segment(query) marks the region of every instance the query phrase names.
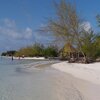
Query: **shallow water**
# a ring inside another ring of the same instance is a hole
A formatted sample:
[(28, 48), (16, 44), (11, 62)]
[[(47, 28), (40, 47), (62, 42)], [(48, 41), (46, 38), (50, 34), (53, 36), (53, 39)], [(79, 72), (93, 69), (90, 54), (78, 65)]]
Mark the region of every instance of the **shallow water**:
[[(65, 74), (61, 73), (60, 72), (53, 69), (48, 66), (44, 68), (35, 68), (34, 65), (36, 65), (38, 63), (45, 63), (49, 61), (43, 61), (25, 60), (17, 60), (11, 61), (11, 59), (6, 58), (1, 58), (0, 61), (0, 100), (82, 100), (82, 99), (81, 95), (77, 89), (73, 87), (72, 81), (67, 75), (65, 79)], [(32, 66), (30, 67), (28, 69), (28, 66)]]

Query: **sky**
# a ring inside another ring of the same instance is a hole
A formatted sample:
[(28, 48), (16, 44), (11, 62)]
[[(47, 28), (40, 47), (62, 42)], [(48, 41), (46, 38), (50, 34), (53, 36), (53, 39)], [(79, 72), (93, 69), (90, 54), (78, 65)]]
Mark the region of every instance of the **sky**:
[[(28, 45), (30, 45), (36, 42), (45, 43), (49, 43), (51, 39), (47, 37), (45, 37), (45, 35), (41, 33), (41, 34), (36, 31), (38, 29), (42, 26), (43, 26), (47, 18), (55, 16), (54, 15), (54, 11), (53, 0), (0, 0), (0, 53), (1, 51), (12, 50), (16, 50), (22, 47), (24, 47)], [(92, 29), (98, 30), (96, 20), (96, 15), (99, 14), (100, 14), (100, 0), (68, 0), (76, 3), (77, 9), (79, 13), (80, 16), (84, 19), (87, 24), (87, 26), (91, 26), (94, 28)], [(60, 0), (56, 0), (57, 2)]]

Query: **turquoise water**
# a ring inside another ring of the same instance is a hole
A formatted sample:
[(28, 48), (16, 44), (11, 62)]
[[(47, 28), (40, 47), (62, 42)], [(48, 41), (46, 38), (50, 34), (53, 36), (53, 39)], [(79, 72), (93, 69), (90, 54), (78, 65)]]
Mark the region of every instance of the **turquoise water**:
[[(5, 58), (1, 58), (0, 61), (0, 100), (80, 100), (77, 92), (72, 87), (71, 82), (67, 79), (69, 81), (67, 81), (64, 79), (63, 79), (65, 75), (61, 73), (60, 72), (55, 70), (48, 66), (43, 68), (35, 68), (34, 66), (39, 63), (46, 63), (49, 61), (43, 61), (25, 60), (17, 60), (11, 61), (11, 59)], [(72, 95), (74, 94), (75, 96)]]

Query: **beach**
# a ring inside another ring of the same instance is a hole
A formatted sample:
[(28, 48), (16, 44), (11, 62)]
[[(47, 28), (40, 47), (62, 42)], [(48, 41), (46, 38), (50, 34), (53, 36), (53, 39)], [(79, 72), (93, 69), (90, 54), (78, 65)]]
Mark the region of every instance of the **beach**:
[(86, 100), (100, 100), (100, 94), (99, 96), (100, 90), (100, 63), (84, 64), (71, 63), (65, 62), (60, 62), (62, 63), (54, 64), (53, 63), (52, 67), (64, 73), (68, 74), (72, 76), (74, 81), (74, 86), (78, 89), (85, 99)]
[(0, 62), (0, 100), (100, 100), (100, 95), (99, 97), (100, 90), (100, 86), (91, 82), (84, 80), (80, 78), (75, 77), (72, 75), (66, 72), (66, 73), (54, 68), (54, 67), (56, 64), (59, 68), (59, 64), (60, 64), (64, 63), (60, 61), (55, 61), (53, 60), (49, 61), (41, 60), (43, 61), (25, 60), (17, 60), (11, 61), (11, 59), (2, 59)]
[(64, 62), (52, 65), (52, 67), (63, 72), (69, 73), (70, 74), (74, 76), (75, 77), (85, 80), (92, 82), (92, 83), (100, 85), (100, 63), (85, 64), (77, 63), (68, 63), (66, 62), (68, 61)]
[[(17, 59), (20, 60), (46, 60), (45, 57), (13, 57), (13, 61), (14, 59), (17, 60)], [(1, 57), (8, 58), (12, 59), (12, 57), (10, 56), (3, 56)]]

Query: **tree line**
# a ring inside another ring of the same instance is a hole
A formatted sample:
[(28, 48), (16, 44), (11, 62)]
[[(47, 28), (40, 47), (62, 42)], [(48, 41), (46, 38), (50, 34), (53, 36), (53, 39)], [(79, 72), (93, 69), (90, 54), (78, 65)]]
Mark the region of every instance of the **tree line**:
[(41, 44), (35, 43), (37, 44), (31, 45), (33, 46), (28, 46), (20, 49), (17, 51), (10, 51), (4, 52), (0, 55), (5, 56), (9, 56), (22, 57), (24, 54), (24, 57), (46, 57), (44, 58), (53, 57), (57, 57), (58, 55), (58, 48), (57, 47), (52, 45), (53, 46), (49, 45), (51, 46), (45, 46)]

